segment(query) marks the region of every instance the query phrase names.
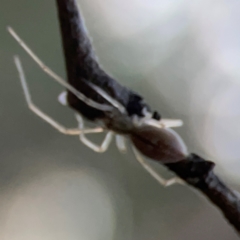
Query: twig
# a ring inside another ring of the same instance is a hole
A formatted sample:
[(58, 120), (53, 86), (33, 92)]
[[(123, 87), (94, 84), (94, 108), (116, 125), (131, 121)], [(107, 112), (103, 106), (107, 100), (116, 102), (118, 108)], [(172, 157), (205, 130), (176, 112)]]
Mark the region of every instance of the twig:
[[(82, 18), (76, 4), (76, 0), (56, 0), (57, 4), (60, 24), (68, 78), (69, 83), (71, 84), (79, 90), (81, 84), (81, 89), (88, 91), (88, 95), (92, 95), (92, 99), (96, 98), (95, 93), (89, 86), (88, 88), (82, 79), (86, 79), (92, 82), (106, 91), (114, 98), (120, 102), (131, 114), (131, 110), (138, 99), (139, 102), (142, 98), (142, 97), (124, 87), (119, 84), (111, 77), (102, 70), (98, 63), (93, 50)], [(174, 172), (187, 183), (200, 191), (216, 206), (221, 210), (223, 214), (240, 235), (240, 200), (237, 195), (220, 180), (215, 174), (213, 170), (215, 164), (200, 157), (195, 154), (190, 154), (189, 157), (182, 161), (164, 165)], [(74, 98), (73, 94), (68, 100), (74, 109), (83, 111), (83, 108), (86, 109), (86, 115), (91, 110), (91, 115), (90, 119), (96, 117), (101, 117), (102, 112), (89, 107)], [(101, 102), (103, 99), (95, 99)]]
[(186, 160), (175, 163), (169, 164), (165, 164), (168, 168), (174, 172), (186, 182), (193, 187), (199, 190), (216, 206), (220, 209), (226, 218), (233, 226), (238, 233), (240, 233), (240, 201), (239, 197), (235, 194), (233, 190), (226, 186), (223, 181), (219, 179), (213, 171), (215, 165), (212, 161), (207, 161), (195, 154), (191, 154)]
[[(125, 107), (131, 116), (134, 110), (134, 114), (141, 115), (141, 107), (144, 103), (147, 109), (149, 108), (143, 101), (142, 97), (133, 91), (121, 85), (105, 72), (100, 66), (95, 55), (91, 42), (87, 34), (87, 30), (84, 23), (84, 20), (81, 16), (75, 0), (56, 0), (60, 25), (67, 72), (68, 82), (81, 92), (87, 92), (90, 98), (101, 103), (106, 102), (90, 87), (86, 84), (85, 80), (93, 83), (108, 93), (111, 97), (115, 99)], [(71, 107), (77, 110), (81, 109), (84, 116), (90, 120), (103, 117), (103, 113), (95, 109), (91, 108), (76, 98), (73, 94), (69, 93), (68, 96), (68, 101)]]

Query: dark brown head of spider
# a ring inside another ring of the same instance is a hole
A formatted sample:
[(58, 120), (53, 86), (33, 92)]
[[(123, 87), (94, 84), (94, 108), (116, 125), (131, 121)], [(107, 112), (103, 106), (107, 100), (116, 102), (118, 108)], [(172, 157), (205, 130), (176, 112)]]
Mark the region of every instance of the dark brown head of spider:
[(185, 159), (188, 154), (186, 146), (181, 137), (173, 130), (169, 128), (158, 128), (151, 126), (142, 126), (138, 127), (130, 137), (134, 145), (142, 154), (151, 159), (158, 161), (162, 163), (172, 163), (180, 161)]

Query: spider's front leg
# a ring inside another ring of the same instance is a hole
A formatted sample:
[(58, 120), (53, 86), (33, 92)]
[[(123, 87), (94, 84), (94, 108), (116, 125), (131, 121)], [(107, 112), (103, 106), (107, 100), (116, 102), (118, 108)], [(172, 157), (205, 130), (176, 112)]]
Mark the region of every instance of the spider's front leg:
[(86, 134), (87, 133), (97, 133), (102, 132), (105, 130), (103, 128), (99, 127), (92, 129), (87, 129), (71, 128), (67, 128), (63, 126), (52, 118), (37, 107), (32, 101), (30, 92), (28, 87), (23, 69), (21, 63), (20, 59), (16, 56), (15, 55), (14, 59), (19, 75), (24, 94), (29, 109), (46, 122), (48, 123), (54, 128), (60, 132), (67, 135), (78, 135), (83, 132)]
[(53, 79), (61, 85), (65, 87), (67, 89), (79, 99), (84, 102), (88, 105), (102, 111), (111, 110), (112, 108), (111, 106), (103, 104), (100, 104), (96, 102), (89, 98), (69, 84), (65, 81), (42, 62), (40, 58), (30, 49), (27, 45), (17, 34), (11, 27), (7, 27), (8, 32), (12, 35), (12, 36), (28, 54), (41, 69)]

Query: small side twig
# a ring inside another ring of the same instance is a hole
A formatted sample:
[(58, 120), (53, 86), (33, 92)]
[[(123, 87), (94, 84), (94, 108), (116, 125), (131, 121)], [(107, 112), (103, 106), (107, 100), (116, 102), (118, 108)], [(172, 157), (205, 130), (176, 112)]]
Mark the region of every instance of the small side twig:
[[(98, 86), (107, 91), (112, 97), (116, 99), (127, 108), (133, 92), (127, 90), (119, 84), (101, 69), (97, 61), (89, 39), (87, 35), (84, 23), (79, 11), (75, 0), (56, 0), (57, 4), (65, 57), (68, 79), (69, 83), (71, 84), (79, 90), (84, 86), (84, 81), (81, 81), (83, 78), (93, 82)], [(213, 171), (214, 163), (206, 160), (194, 154), (190, 154), (185, 160), (176, 163), (166, 164), (164, 165), (175, 173), (187, 183), (204, 194), (211, 202), (221, 210), (223, 214), (240, 235), (240, 200), (238, 196), (219, 179)], [(80, 103), (73, 106), (76, 110), (83, 111), (83, 107)], [(93, 110), (84, 105), (84, 107), (88, 112)], [(94, 112), (95, 115), (101, 115), (101, 112)], [(89, 95), (91, 95), (91, 89), (88, 87)], [(95, 92), (93, 90), (92, 94), (94, 99)]]

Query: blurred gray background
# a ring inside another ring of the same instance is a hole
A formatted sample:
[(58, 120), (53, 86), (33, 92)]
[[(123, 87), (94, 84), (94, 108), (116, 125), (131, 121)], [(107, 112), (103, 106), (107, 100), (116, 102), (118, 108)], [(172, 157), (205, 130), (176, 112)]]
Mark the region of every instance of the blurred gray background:
[[(43, 73), (6, 31), (6, 26), (10, 24), (43, 61), (57, 73), (65, 78), (65, 70), (55, 4), (54, 0), (21, 0), (15, 1), (1, 0), (0, 17), (0, 146), (0, 240), (61, 240), (65, 239), (98, 240), (147, 240), (183, 240), (187, 239), (202, 240), (233, 240), (238, 239), (234, 231), (223, 218), (219, 211), (195, 191), (186, 186), (162, 187), (143, 170), (135, 160), (130, 150), (126, 155), (120, 154), (113, 143), (106, 153), (98, 154), (82, 145), (77, 137), (63, 136), (28, 110), (12, 58), (15, 53), (20, 56), (35, 103), (45, 111), (64, 125), (75, 128), (76, 124), (71, 110), (63, 107), (57, 102), (57, 96), (64, 89)], [(176, 0), (172, 1), (166, 0), (78, 0), (100, 61), (104, 68), (123, 84), (142, 94), (153, 108), (158, 110), (165, 118), (182, 118), (185, 125), (177, 130), (184, 139), (190, 150), (216, 162), (216, 172), (233, 188), (240, 190), (239, 178), (240, 160), (240, 107), (240, 27), (240, 2), (236, 0)], [(152, 163), (160, 173), (167, 177), (173, 176), (160, 166)], [(104, 135), (90, 136), (95, 142), (100, 142)]]

